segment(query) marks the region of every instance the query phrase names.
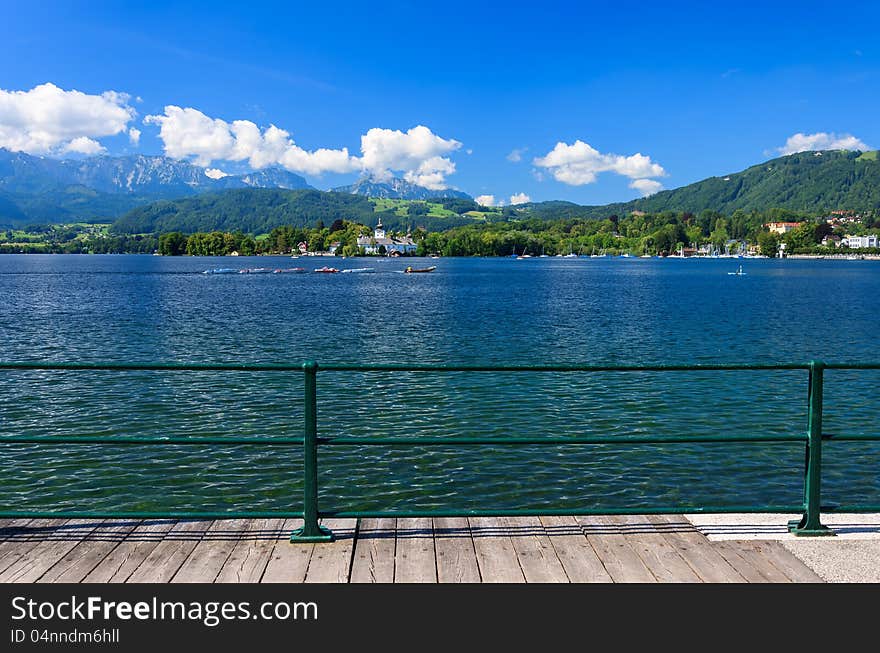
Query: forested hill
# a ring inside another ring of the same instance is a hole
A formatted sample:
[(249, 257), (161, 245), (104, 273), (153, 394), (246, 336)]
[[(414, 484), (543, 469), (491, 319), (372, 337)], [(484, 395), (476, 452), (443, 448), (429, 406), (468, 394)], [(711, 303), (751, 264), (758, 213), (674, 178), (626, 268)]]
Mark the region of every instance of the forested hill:
[(589, 208), (585, 213), (591, 217), (600, 217), (615, 213), (623, 215), (635, 210), (651, 213), (669, 210), (696, 212), (708, 209), (729, 215), (738, 209), (746, 211), (764, 211), (771, 208), (782, 208), (809, 213), (817, 213), (837, 209), (861, 211), (880, 208), (880, 162), (877, 151), (863, 153), (842, 151), (803, 152), (771, 160), (737, 173), (707, 179), (673, 190), (663, 191), (651, 196), (629, 202)]
[(319, 220), (329, 225), (339, 218), (372, 226), (380, 219), (389, 229), (404, 230), (421, 226), (429, 230), (439, 230), (469, 224), (488, 215), (501, 219), (501, 210), (484, 210), (471, 199), (443, 198), (429, 202), (405, 200), (378, 200), (355, 194), (309, 190), (236, 189), (176, 200), (156, 202), (130, 211), (114, 223), (113, 231), (121, 234), (142, 233), (226, 231), (239, 231), (252, 234), (267, 233), (278, 226), (313, 227)]

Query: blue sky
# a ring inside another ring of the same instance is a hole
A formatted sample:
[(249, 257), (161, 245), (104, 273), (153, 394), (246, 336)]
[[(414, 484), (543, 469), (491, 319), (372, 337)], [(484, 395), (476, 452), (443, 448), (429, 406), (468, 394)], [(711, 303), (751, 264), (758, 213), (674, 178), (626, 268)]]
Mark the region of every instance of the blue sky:
[[(55, 157), (77, 152), (171, 154), (229, 173), (261, 165), (285, 165), (322, 189), (349, 182), (361, 175), (401, 176), (507, 202), (521, 192), (533, 200), (565, 199), (587, 205), (619, 201), (744, 168), (791, 149), (834, 147), (880, 147), (880, 50), (875, 39), (880, 18), (879, 3), (658, 3), (652, 7), (626, 0), (600, 3), (408, 3), (163, 3), (7, 3), (0, 37), (0, 145)], [(27, 93), (49, 82), (58, 89), (38, 95)], [(233, 130), (233, 121), (248, 121), (255, 126)], [(72, 91), (98, 98), (95, 105)], [(287, 133), (267, 132), (271, 125)]]

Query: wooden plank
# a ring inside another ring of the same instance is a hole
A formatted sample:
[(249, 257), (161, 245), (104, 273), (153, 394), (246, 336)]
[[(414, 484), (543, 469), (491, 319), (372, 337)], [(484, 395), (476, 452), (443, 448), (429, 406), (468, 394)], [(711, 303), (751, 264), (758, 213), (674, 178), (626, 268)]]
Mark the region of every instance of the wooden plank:
[(576, 520), (572, 517), (557, 516), (542, 516), (540, 520), (561, 563), (570, 582), (575, 583), (589, 583), (612, 582), (612, 579)]
[(44, 583), (80, 582), (126, 538), (142, 521), (128, 519), (100, 523), (95, 530), (78, 544), (46, 572), (37, 582)]
[(176, 523), (129, 577), (125, 582), (132, 583), (166, 583), (170, 581), (212, 525), (212, 520), (183, 520)]
[(620, 526), (609, 521), (607, 517), (597, 516), (578, 516), (575, 521), (584, 528), (585, 535), (600, 559), (607, 572), (615, 582), (624, 583), (650, 583), (657, 582), (656, 578), (630, 544), (627, 537), (622, 534)]
[(659, 582), (684, 583), (690, 583), (701, 582), (699, 577), (674, 547), (659, 533), (645, 516), (617, 515), (609, 518), (611, 523), (619, 525), (633, 548), (639, 555)]
[(81, 580), (85, 583), (121, 583), (126, 581), (129, 577), (162, 540), (167, 533), (178, 521), (165, 519), (166, 520), (146, 520), (139, 525)]
[(751, 543), (755, 550), (792, 582), (799, 583), (824, 583), (824, 580), (804, 563), (790, 552), (778, 541), (752, 540)]
[(722, 583), (745, 583), (745, 578), (733, 568), (723, 556), (713, 548), (711, 542), (690, 523), (684, 518), (671, 515), (650, 515), (647, 519), (658, 528), (664, 537), (687, 562), (703, 582)]
[(519, 564), (527, 583), (569, 583), (565, 570), (538, 517), (508, 517), (503, 520), (510, 531), (510, 535)]
[(382, 518), (380, 519), (360, 519), (352, 564), (351, 583), (394, 583), (396, 526), (396, 518)]
[(484, 583), (525, 583), (525, 577), (519, 564), (514, 547), (505, 524), (500, 518), (488, 517), (470, 517), (468, 521), (472, 535), (481, 578)]
[(248, 527), (233, 549), (229, 557), (215, 580), (218, 583), (254, 583), (259, 582), (264, 573), (277, 541), (289, 539), (290, 532), (283, 530), (285, 519), (255, 519), (250, 521)]
[(284, 524), (283, 531), (280, 536), (275, 542), (271, 555), (260, 582), (265, 583), (302, 583), (305, 579), (315, 544), (294, 544), (289, 541), (291, 532), (302, 525), (302, 519), (287, 519)]
[(34, 521), (32, 518), (20, 518), (18, 519), (4, 519), (0, 520), (0, 543), (11, 538), (15, 538), (20, 536), (25, 532), (26, 526)]
[(322, 524), (332, 530), (336, 537), (335, 542), (315, 544), (311, 557), (305, 579), (305, 583), (349, 583), (357, 526), (357, 521), (353, 519), (329, 519), (322, 520)]
[(439, 583), (477, 583), (481, 582), (480, 572), (473, 540), (467, 518), (433, 518), (434, 540), (438, 579)]
[(32, 583), (37, 581), (43, 574), (72, 549), (86, 536), (94, 530), (97, 522), (85, 522), (81, 520), (67, 520), (62, 523), (57, 523), (55, 528), (49, 528), (43, 532), (38, 543), (21, 555), (0, 574), (0, 582), (11, 583)]
[(170, 583), (213, 583), (216, 579), (248, 525), (250, 520), (244, 519), (222, 519), (213, 522), (203, 538), (196, 546), (172, 578)]
[(34, 519), (28, 521), (27, 525), (20, 530), (12, 530), (4, 541), (0, 542), (0, 573), (3, 572), (29, 550), (36, 546), (47, 537), (47, 533), (68, 521), (61, 519)]
[[(748, 541), (727, 540), (714, 543), (715, 548), (750, 582), (769, 582), (786, 583), (791, 581), (773, 565)], [(737, 564), (737, 557), (746, 563), (748, 567)]]
[(394, 560), (394, 583), (437, 583), (436, 555), (434, 545), (433, 524), (431, 518), (402, 518), (397, 520), (396, 539), (396, 550)]

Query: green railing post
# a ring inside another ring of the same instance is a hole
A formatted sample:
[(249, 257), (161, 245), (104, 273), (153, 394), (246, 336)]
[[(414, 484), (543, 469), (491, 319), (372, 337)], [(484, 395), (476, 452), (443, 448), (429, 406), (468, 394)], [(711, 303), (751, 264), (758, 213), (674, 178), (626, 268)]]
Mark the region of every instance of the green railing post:
[(334, 541), (333, 532), (319, 524), (317, 456), (317, 372), (318, 366), (315, 361), (306, 361), (302, 367), (304, 374), (304, 491), (303, 526), (292, 533), (290, 541), (296, 543), (309, 543)]
[(820, 536), (835, 535), (834, 531), (822, 525), (820, 521), (822, 430), (823, 380), (825, 365), (822, 361), (810, 361), (808, 404), (809, 408), (804, 489), (804, 513), (802, 519), (789, 522), (789, 530), (797, 536)]

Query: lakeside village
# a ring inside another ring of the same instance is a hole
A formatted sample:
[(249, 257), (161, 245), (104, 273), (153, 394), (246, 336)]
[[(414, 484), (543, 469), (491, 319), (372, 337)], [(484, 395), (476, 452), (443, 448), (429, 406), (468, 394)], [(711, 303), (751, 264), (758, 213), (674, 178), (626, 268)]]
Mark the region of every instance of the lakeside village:
[(327, 228), (320, 219), (313, 228), (280, 225), (267, 234), (255, 235), (224, 231), (185, 233), (178, 231), (159, 234), (117, 234), (109, 223), (88, 223), (37, 225), (17, 230), (0, 230), (0, 253), (141, 253), (171, 256), (243, 256), (266, 255), (322, 256), (436, 256), (597, 257), (605, 256), (694, 258), (709, 257), (813, 258), (880, 259), (880, 211), (859, 212), (836, 210), (817, 217), (800, 216), (778, 208), (761, 213), (736, 211), (729, 219), (713, 211), (648, 214), (637, 210), (622, 218), (613, 215), (603, 220), (585, 218), (484, 222), (455, 226), (443, 231), (427, 231), (420, 227), (399, 232), (385, 227), (380, 216), (375, 227), (338, 218)]

